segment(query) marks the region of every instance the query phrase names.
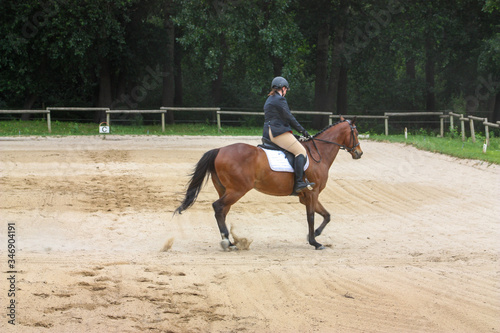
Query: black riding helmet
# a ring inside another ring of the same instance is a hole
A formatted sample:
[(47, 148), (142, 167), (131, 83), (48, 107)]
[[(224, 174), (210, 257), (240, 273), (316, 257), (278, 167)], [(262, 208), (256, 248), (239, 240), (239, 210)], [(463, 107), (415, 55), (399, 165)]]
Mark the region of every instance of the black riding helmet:
[(287, 80), (284, 78), (280, 76), (276, 77), (272, 80), (272, 89), (280, 89), (284, 87), (285, 87), (288, 89), (289, 89), (289, 85)]

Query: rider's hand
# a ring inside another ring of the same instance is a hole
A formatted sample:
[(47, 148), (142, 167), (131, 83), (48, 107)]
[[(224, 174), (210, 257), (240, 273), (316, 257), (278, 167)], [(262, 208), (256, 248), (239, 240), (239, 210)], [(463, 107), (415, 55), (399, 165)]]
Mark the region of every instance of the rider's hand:
[(307, 138), (311, 137), (310, 136), (310, 134), (306, 131), (308, 130), (304, 130), (302, 133), (304, 137), (305, 136)]

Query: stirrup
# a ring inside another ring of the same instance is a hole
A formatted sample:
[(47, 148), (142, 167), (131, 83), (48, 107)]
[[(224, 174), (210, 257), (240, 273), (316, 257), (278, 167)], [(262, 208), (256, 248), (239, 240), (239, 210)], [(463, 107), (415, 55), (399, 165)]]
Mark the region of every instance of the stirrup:
[(295, 187), (294, 188), (294, 193), (297, 194), (302, 192), (307, 189), (311, 191), (315, 185), (315, 183), (311, 183), (306, 180), (306, 182), (303, 182), (297, 183)]

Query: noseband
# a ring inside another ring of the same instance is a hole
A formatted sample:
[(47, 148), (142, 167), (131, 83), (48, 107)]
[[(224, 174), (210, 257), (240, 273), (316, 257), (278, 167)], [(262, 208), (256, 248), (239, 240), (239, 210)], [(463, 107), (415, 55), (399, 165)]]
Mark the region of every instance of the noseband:
[(316, 160), (313, 156), (311, 152), (309, 147), (307, 147), (312, 158), (316, 163), (320, 163), (322, 159), (322, 157), (316, 145), (315, 140), (327, 143), (336, 145), (340, 147), (340, 149), (345, 150), (349, 153), (351, 153), (354, 149), (360, 145), (359, 139), (357, 144), (354, 144), (355, 140), (355, 136), (354, 131), (356, 128), (356, 126), (351, 124), (351, 120), (343, 120), (347, 122), (348, 122), (349, 125), (351, 130), (351, 136), (353, 144), (354, 145), (350, 148), (345, 145), (330, 141), (317, 138), (311, 137), (311, 139), (318, 155), (319, 155), (319, 160)]

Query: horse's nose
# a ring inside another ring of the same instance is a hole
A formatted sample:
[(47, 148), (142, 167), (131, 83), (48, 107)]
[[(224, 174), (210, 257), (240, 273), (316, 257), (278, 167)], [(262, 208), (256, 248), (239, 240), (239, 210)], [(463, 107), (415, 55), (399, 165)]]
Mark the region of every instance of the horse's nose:
[(363, 151), (359, 150), (356, 150), (355, 153), (354, 159), (360, 159), (363, 154)]

